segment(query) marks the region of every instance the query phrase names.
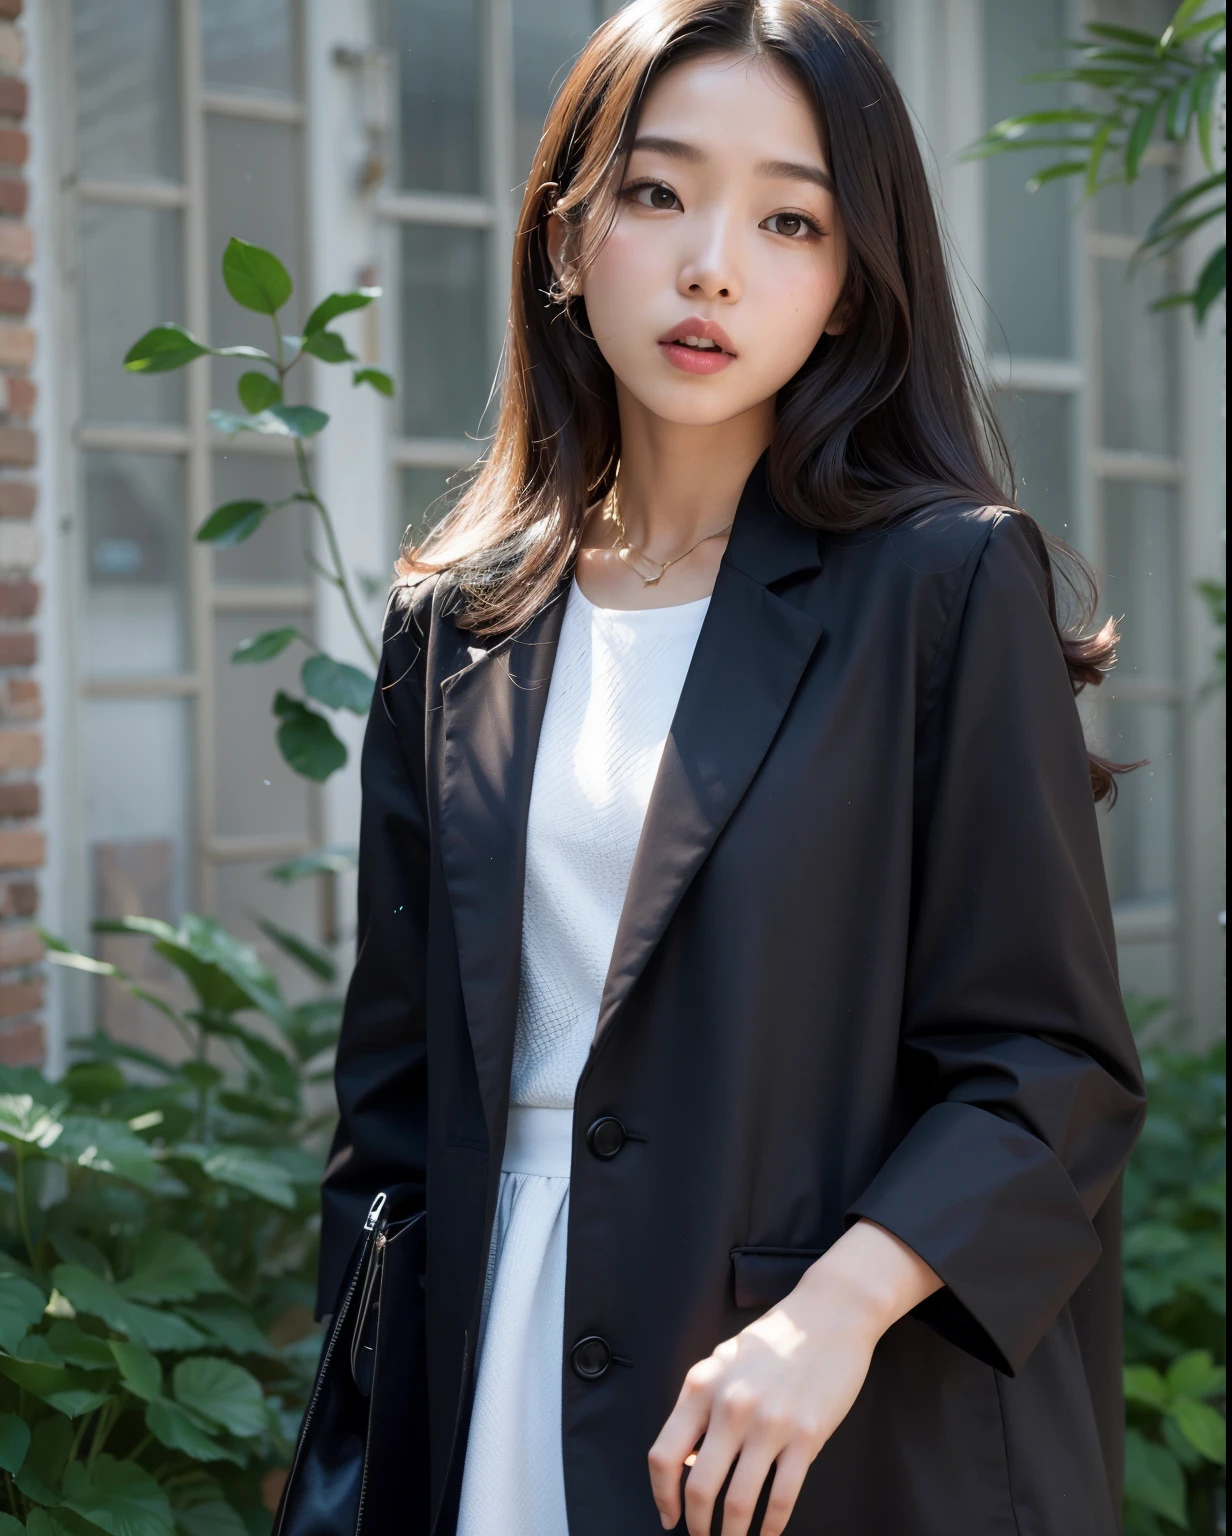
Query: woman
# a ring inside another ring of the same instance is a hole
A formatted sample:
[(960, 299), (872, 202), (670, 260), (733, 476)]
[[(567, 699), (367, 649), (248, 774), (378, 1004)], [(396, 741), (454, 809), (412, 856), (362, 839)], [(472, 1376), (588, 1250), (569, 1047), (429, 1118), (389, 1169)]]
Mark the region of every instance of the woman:
[(545, 128), (520, 221), (499, 427), (477, 478), (436, 534), (402, 560), (364, 752), (360, 939), (336, 1069), (342, 1123), (326, 1176), (320, 1308), (330, 1311), (347, 1254), (377, 1189), (410, 1184), (429, 1210), (427, 1407), (434, 1530), (480, 1536), (625, 1536), (665, 1528), (724, 1532), (1101, 1535), (1119, 1527), (1119, 1175), (1143, 1116), (1142, 1082), (1120, 999), (1094, 805), (1113, 785), (1111, 765), (1088, 756), (1072, 695), (1110, 666), (1115, 633), (1060, 630), (1043, 536), (1006, 498), (986, 454), (996, 441), (963, 349), (921, 161), (898, 89), (858, 26), (822, 0), (643, 0), (601, 27), (566, 80)]

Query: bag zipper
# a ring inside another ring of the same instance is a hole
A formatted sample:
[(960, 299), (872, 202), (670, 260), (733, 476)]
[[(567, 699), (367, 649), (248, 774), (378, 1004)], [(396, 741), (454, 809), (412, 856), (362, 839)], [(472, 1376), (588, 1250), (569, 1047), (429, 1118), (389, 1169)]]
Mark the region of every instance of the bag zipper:
[[(297, 1470), (301, 1451), (307, 1435), (339, 1336), (364, 1267), (366, 1248), (361, 1256), (334, 1323), (309, 1404), (306, 1409), (297, 1440), (296, 1450), (286, 1484), (287, 1490), (291, 1487)], [(363, 1230), (367, 1232), (372, 1230), (386, 1201), (386, 1192), (380, 1192), (372, 1203)], [(290, 1500), (284, 1506), (274, 1536), (281, 1536), (286, 1520)]]

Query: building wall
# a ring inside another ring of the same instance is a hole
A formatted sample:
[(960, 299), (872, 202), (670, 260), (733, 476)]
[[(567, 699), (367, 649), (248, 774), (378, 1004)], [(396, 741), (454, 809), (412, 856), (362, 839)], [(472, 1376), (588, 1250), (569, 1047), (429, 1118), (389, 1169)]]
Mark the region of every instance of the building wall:
[(37, 337), (30, 321), (32, 290), (29, 273), (35, 251), (30, 222), (27, 50), (21, 0), (0, 0), (0, 1061), (15, 1064), (41, 1061), (44, 1050), (43, 1024), (44, 984), (37, 965), (43, 949), (34, 922), (39, 913), (41, 872), (45, 859), (40, 772), (44, 756), (37, 622), (42, 595), (35, 571), (40, 562), (40, 525), (46, 513), (39, 499), (38, 438), (33, 426), (38, 396), (31, 375)]

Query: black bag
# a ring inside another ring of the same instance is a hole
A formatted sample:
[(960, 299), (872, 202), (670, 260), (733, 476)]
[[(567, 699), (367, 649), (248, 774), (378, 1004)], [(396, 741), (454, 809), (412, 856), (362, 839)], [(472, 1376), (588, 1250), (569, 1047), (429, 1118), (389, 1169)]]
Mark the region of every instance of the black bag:
[(426, 1257), (426, 1213), (400, 1217), (397, 1190), (377, 1195), (356, 1245), (318, 1369), (273, 1528), (273, 1536), (427, 1536), (430, 1515), (426, 1370), (424, 1273)]

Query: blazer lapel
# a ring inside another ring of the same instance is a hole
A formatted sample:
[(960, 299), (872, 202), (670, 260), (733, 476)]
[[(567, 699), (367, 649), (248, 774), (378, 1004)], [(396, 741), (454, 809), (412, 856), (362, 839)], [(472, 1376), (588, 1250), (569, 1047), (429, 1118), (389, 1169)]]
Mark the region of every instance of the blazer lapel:
[(504, 1135), (518, 992), (527, 822), (535, 759), (568, 589), (565, 583), (515, 640), (486, 651), (471, 647), (472, 662), (443, 680), (444, 745), (440, 811), (441, 858), (453, 918), (465, 1010), (491, 1146), (499, 1147)]
[(606, 1034), (644, 969), (688, 887), (753, 778), (771, 744), (824, 630), (818, 619), (770, 590), (770, 583), (820, 566), (816, 532), (787, 517), (773, 502), (766, 482), (764, 456), (745, 487), (660, 763), (634, 860), (599, 1011), (595, 1042)]

